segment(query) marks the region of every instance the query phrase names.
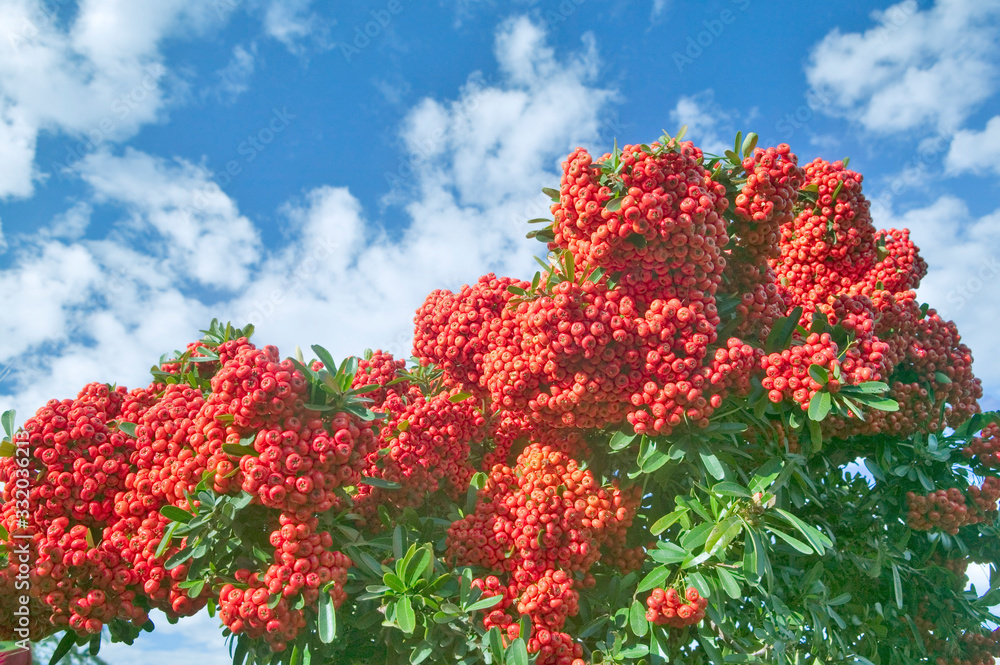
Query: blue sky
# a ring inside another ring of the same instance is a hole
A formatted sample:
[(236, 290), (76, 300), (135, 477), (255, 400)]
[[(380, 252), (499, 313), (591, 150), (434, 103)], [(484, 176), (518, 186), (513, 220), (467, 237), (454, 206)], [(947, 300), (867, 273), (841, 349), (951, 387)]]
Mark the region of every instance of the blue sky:
[[(546, 212), (540, 188), (558, 183), (558, 161), (578, 144), (603, 153), (613, 142), (646, 142), (687, 123), (690, 138), (710, 152), (724, 149), (738, 130), (758, 132), (764, 146), (788, 141), (801, 160), (851, 158), (851, 167), (862, 171), (879, 227), (910, 227), (930, 266), (920, 297), (958, 323), (975, 356), (990, 408), (1000, 406), (1000, 365), (992, 351), (1000, 318), (1000, 213), (996, 180), (1000, 170), (1000, 3), (969, 0), (816, 3), (721, 0), (707, 2), (558, 0), (316, 3), (309, 0), (83, 0), (0, 0), (0, 305), (0, 404), (28, 415), (49, 398), (69, 396), (90, 379), (139, 386), (159, 353), (181, 347), (214, 317), (256, 323), (261, 341), (278, 344), (285, 353), (320, 342), (341, 356), (378, 346), (408, 356), (413, 311), (433, 288), (455, 288), (488, 271), (527, 276), (540, 246), (523, 238), (525, 220)], [(141, 659), (152, 664), (221, 644), (209, 620), (149, 641)], [(114, 651), (110, 663), (138, 662), (136, 652)]]

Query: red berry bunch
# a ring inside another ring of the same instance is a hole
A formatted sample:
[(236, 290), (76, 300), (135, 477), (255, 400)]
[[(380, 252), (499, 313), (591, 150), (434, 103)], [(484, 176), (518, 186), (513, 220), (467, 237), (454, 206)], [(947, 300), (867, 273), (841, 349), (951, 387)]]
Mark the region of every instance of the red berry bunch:
[(220, 405), (215, 415), (230, 414), (236, 427), (255, 430), (301, 412), (307, 383), (305, 379), (290, 360), (280, 360), (278, 349), (272, 345), (258, 350), (241, 338), (236, 341), (237, 351), (211, 379), (212, 392), (209, 403)]
[(877, 262), (875, 231), (869, 211), (870, 205), (861, 192), (862, 175), (849, 170), (840, 161), (831, 163), (818, 158), (805, 167), (804, 186), (816, 188), (816, 205), (808, 207), (781, 228), (780, 257), (772, 262), (779, 281), (794, 304), (823, 301), (828, 296), (847, 291)]
[[(0, 481), (4, 482), (3, 497), (9, 534), (26, 531), (32, 534), (31, 541), (8, 541), (8, 552), (25, 542), (29, 546), (31, 592), (49, 611), (51, 624), (61, 627), (69, 626), (81, 632), (97, 633), (110, 618), (144, 619), (129, 606), (134, 593), (114, 581), (126, 563), (99, 540), (105, 527), (116, 520), (114, 509), (116, 493), (125, 487), (132, 441), (107, 426), (106, 418), (120, 410), (125, 395), (102, 384), (92, 384), (84, 388), (76, 400), (49, 400), (14, 438), (17, 445), (27, 445), (35, 464), (29, 475), (42, 471), (29, 484), (26, 503), (18, 494), (26, 469), (20, 468), (14, 458), (0, 458)], [(11, 556), (7, 573), (12, 579), (20, 572), (19, 559)], [(27, 521), (13, 509), (27, 503), (29, 512)]]
[(988, 468), (1000, 467), (1000, 426), (996, 423), (991, 423), (982, 429), (981, 435), (970, 440), (968, 446), (962, 449), (966, 458), (972, 459), (978, 464)]
[(335, 491), (338, 487), (357, 484), (364, 457), (375, 447), (375, 436), (371, 424), (345, 413), (337, 413), (328, 424), (309, 412), (302, 412), (306, 422), (294, 416), (286, 417), (278, 427), (260, 429), (254, 437), (253, 444), (256, 455), (249, 454), (242, 456), (239, 462), (243, 477), (242, 489), (255, 496), (262, 505), (284, 512), (306, 514), (324, 512), (340, 506), (340, 502)]
[(369, 452), (365, 461), (364, 475), (399, 484), (400, 488), (389, 491), (369, 485), (360, 486), (354, 501), (358, 512), (370, 519), (374, 517), (379, 505), (387, 504), (396, 510), (423, 505), (427, 496), (440, 490), (453, 499), (463, 495), (475, 470), (469, 460), (471, 444), (482, 440), (486, 435), (486, 420), (479, 411), (475, 397), (462, 397), (455, 390), (428, 397), (418, 394), (408, 402), (391, 393), (381, 407), (387, 412), (387, 418), (378, 436), (377, 445)]
[[(388, 385), (398, 379), (398, 371), (405, 369), (406, 363), (402, 360), (397, 360), (390, 354), (377, 349), (369, 356), (358, 360), (358, 368), (351, 387), (355, 389), (365, 386), (380, 386), (377, 390), (365, 393), (365, 397), (372, 400), (371, 407), (376, 411), (381, 408), (386, 399), (391, 393), (399, 397), (405, 397), (411, 386), (406, 382), (397, 383), (393, 385)], [(318, 363), (319, 367), (313, 367), (314, 372), (323, 367)]]
[(730, 228), (730, 234), (736, 238), (735, 251), (741, 261), (750, 266), (765, 266), (768, 260), (775, 259), (780, 255), (779, 239), (780, 227), (792, 221), (804, 175), (787, 143), (765, 149), (756, 148), (752, 156), (743, 160), (743, 167), (747, 173), (745, 182), (735, 200), (735, 216), (737, 220)]
[(474, 285), (464, 285), (458, 293), (434, 290), (415, 314), (414, 355), (423, 365), (436, 365), (444, 371), (448, 385), (456, 385), (478, 396), (485, 396), (483, 375), (483, 359), (487, 353), (497, 348), (496, 337), (502, 313), (513, 296), (508, 287), (526, 288), (531, 286), (526, 282), (506, 277), (498, 278), (492, 273), (482, 276)]
[(982, 523), (996, 514), (1000, 497), (1000, 478), (987, 477), (981, 487), (970, 485), (967, 491), (968, 498), (972, 499), (975, 507), (971, 508), (967, 505), (966, 494), (957, 488), (939, 489), (925, 496), (921, 496), (907, 491), (907, 523), (912, 529), (925, 530), (941, 529), (952, 535), (957, 534), (960, 528), (967, 525)]
[[(610, 187), (600, 184), (602, 172), (585, 149), (578, 148), (564, 161), (559, 202), (553, 205), (555, 239), (549, 249), (566, 248), (574, 255), (577, 264), (618, 270), (647, 269), (689, 270), (693, 285), (705, 291), (721, 272), (720, 251), (728, 239), (722, 214), (728, 206), (724, 186), (714, 182), (702, 163), (702, 151), (689, 142), (662, 147), (654, 142), (649, 153), (641, 146), (625, 145), (619, 156), (622, 167), (614, 177), (622, 195), (618, 198)], [(614, 157), (606, 153), (599, 162), (607, 162)]]
[(647, 620), (658, 625), (665, 625), (675, 628), (682, 628), (696, 624), (704, 618), (707, 602), (694, 587), (688, 587), (683, 599), (675, 588), (666, 589), (657, 588), (652, 591), (646, 602), (648, 609), (646, 613)]
[(525, 412), (532, 422), (558, 426), (599, 427), (622, 420), (624, 399), (637, 387), (639, 354), (634, 345), (630, 322), (619, 316), (616, 300), (620, 294), (588, 281), (581, 284), (565, 280), (555, 286), (552, 294), (518, 304), (516, 312), (517, 329), (515, 338), (520, 340), (520, 353), (512, 353), (504, 346), (485, 354), (483, 363), (483, 375), (494, 402), (508, 409)]
[[(549, 631), (559, 631), (568, 616), (575, 615), (577, 598), (572, 574), (582, 575), (587, 584), (590, 568), (601, 556), (600, 547), (615, 538), (622, 540), (638, 505), (638, 492), (598, 487), (591, 472), (580, 469), (576, 461), (550, 446), (530, 443), (517, 459), (517, 474), (511, 467), (496, 465), (491, 472), (485, 487), (480, 491), (475, 512), (454, 523), (448, 531), (448, 553), (460, 565), (476, 565), (508, 575), (511, 586), (489, 584), (488, 588), (504, 594), (505, 603), (517, 598), (519, 612), (530, 616), (534, 624)], [(511, 624), (494, 612), (487, 616), (492, 625), (507, 626)], [(562, 656), (570, 659), (578, 657), (576, 649), (567, 647)], [(558, 659), (544, 662), (564, 662)]]
[[(775, 403), (791, 400), (800, 405), (804, 411), (813, 395), (823, 389), (823, 385), (809, 374), (809, 367), (814, 364), (826, 370), (830, 377), (834, 376), (834, 367), (839, 366), (837, 344), (833, 341), (830, 333), (812, 333), (807, 336), (804, 344), (779, 352), (768, 354), (761, 359), (761, 366), (765, 373), (762, 384), (767, 391), (769, 400)], [(827, 386), (832, 391), (836, 391), (837, 381), (831, 378)]]

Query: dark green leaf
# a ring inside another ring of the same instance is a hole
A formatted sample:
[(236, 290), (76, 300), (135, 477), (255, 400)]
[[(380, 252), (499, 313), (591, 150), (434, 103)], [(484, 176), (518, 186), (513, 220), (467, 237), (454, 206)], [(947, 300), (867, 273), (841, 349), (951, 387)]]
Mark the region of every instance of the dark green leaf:
[(641, 593), (657, 587), (661, 587), (670, 575), (669, 569), (665, 566), (659, 566), (655, 568), (640, 581), (635, 592)]
[(319, 596), (319, 604), (317, 622), (320, 641), (326, 644), (332, 643), (336, 636), (337, 627), (336, 610), (333, 600), (329, 593), (321, 592)]
[(631, 606), (629, 616), (629, 621), (632, 632), (639, 637), (645, 636), (648, 630), (649, 625), (645, 615), (645, 606), (637, 600), (634, 600)]
[(807, 524), (799, 518), (791, 513), (780, 508), (775, 508), (776, 512), (782, 516), (804, 536), (817, 554), (822, 555), (827, 547), (832, 547), (832, 543), (826, 535), (821, 532), (815, 527)]
[(660, 518), (654, 523), (650, 529), (650, 532), (653, 536), (658, 535), (667, 529), (680, 519), (684, 514), (688, 512), (688, 508), (680, 508)]
[(137, 426), (135, 423), (119, 421), (117, 425), (118, 430), (124, 433), (128, 436), (132, 438), (137, 438)]
[(416, 626), (416, 619), (411, 600), (409, 596), (403, 596), (395, 603), (396, 616), (396, 620), (401, 630), (407, 634), (411, 634), (414, 630)]
[(740, 586), (735, 576), (727, 569), (723, 567), (717, 567), (716, 571), (721, 587), (730, 598), (737, 599), (741, 597), (742, 591)]
[(67, 630), (58, 644), (49, 661), (49, 665), (54, 665), (60, 661), (64, 657), (68, 654), (75, 644), (77, 636), (73, 630)]
[(160, 510), (161, 515), (175, 522), (186, 523), (190, 522), (193, 518), (193, 515), (182, 509), (172, 505), (165, 505)]
[(389, 481), (379, 478), (375, 478), (364, 476), (358, 482), (378, 488), (394, 490), (401, 488), (400, 484), (395, 482)]
[(497, 595), (480, 599), (466, 607), (464, 611), (472, 612), (490, 608), (500, 603), (503, 599), (503, 595)]
[(818, 422), (824, 420), (830, 412), (832, 408), (832, 402), (830, 393), (823, 391), (814, 394), (810, 400), (809, 404), (808, 413), (810, 419)]
[(765, 342), (765, 353), (773, 353), (788, 348), (802, 315), (802, 307), (796, 307), (790, 312), (789, 316), (778, 320), (774, 325)]
[(721, 463), (715, 455), (706, 447), (702, 446), (699, 450), (699, 456), (708, 473), (718, 480), (725, 478), (725, 471)]
[(812, 379), (821, 385), (825, 385), (829, 380), (829, 373), (827, 369), (817, 364), (811, 364), (808, 369), (809, 375)]
[(802, 554), (812, 554), (813, 550), (809, 545), (778, 529), (768, 526), (767, 530), (784, 541)]
[(528, 665), (529, 661), (525, 640), (519, 637), (513, 641), (507, 648), (505, 656), (505, 663), (508, 665)]
[(730, 482), (719, 482), (711, 487), (711, 491), (716, 494), (722, 496), (732, 496), (744, 498), (751, 498), (751, 493), (747, 489), (736, 483)]

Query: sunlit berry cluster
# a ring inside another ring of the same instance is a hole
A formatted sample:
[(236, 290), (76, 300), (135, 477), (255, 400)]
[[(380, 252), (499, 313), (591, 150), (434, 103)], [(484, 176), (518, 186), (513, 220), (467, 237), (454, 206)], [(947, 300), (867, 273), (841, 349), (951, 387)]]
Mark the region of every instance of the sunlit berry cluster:
[(664, 589), (660, 588), (654, 589), (646, 600), (647, 608), (646, 616), (647, 620), (658, 625), (664, 625), (676, 628), (681, 628), (699, 623), (704, 618), (707, 605), (707, 599), (701, 597), (698, 591), (693, 587), (688, 587), (683, 597), (673, 588)]

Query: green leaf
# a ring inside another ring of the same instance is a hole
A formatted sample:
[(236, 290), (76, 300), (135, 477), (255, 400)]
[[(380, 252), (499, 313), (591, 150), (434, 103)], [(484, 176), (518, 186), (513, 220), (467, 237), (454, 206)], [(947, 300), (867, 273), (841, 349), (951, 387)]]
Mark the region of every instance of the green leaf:
[(337, 627), (336, 610), (333, 600), (329, 593), (320, 592), (317, 622), (320, 641), (325, 644), (329, 644), (333, 642), (336, 636)]
[(326, 349), (319, 345), (312, 345), (311, 348), (318, 358), (323, 364), (326, 371), (331, 374), (338, 372), (338, 366), (331, 354)]
[(9, 438), (13, 438), (15, 431), (15, 422), (16, 412), (13, 410), (6, 410), (0, 417), (0, 422), (7, 437)]
[(403, 593), (406, 591), (407, 587), (400, 576), (392, 572), (388, 572), (383, 575), (383, 583), (398, 593)]
[(434, 646), (431, 642), (424, 640), (411, 652), (410, 661), (411, 665), (418, 665), (429, 657), (434, 652)]
[(636, 590), (637, 593), (645, 592), (657, 587), (661, 587), (670, 575), (669, 569), (665, 566), (658, 566), (645, 576), (639, 583)]
[(502, 662), (504, 651), (501, 634), (499, 630), (495, 625), (488, 632), (487, 636), (492, 654), (494, 658), (494, 662)]
[(0, 441), (0, 458), (10, 458), (15, 456), (16, 452), (16, 445), (9, 440), (5, 439), (6, 440)]
[(816, 527), (809, 525), (796, 516), (789, 512), (780, 508), (776, 508), (775, 511), (783, 517), (802, 534), (817, 553), (822, 556), (826, 548), (832, 547), (832, 543), (826, 535), (819, 531)]
[(711, 486), (711, 491), (716, 494), (722, 496), (731, 496), (743, 498), (750, 498), (752, 495), (745, 487), (733, 482), (721, 482)]
[(604, 208), (610, 212), (616, 212), (620, 210), (622, 206), (623, 201), (623, 197), (619, 197), (609, 200), (606, 204)]
[(620, 451), (630, 446), (639, 436), (633, 433), (619, 432), (614, 433), (610, 439), (609, 444), (610, 449), (614, 451)]
[(750, 156), (757, 144), (758, 140), (758, 135), (753, 132), (749, 132), (742, 143), (742, 154), (745, 156)]
[(182, 549), (169, 558), (167, 560), (164, 564), (164, 568), (170, 570), (180, 565), (192, 557), (193, 550), (191, 546), (187, 546)]
[(808, 369), (809, 376), (815, 381), (821, 385), (825, 385), (829, 380), (829, 373), (827, 369), (817, 364), (811, 364)]
[(830, 393), (823, 391), (814, 394), (810, 400), (808, 410), (808, 414), (810, 419), (818, 422), (823, 420), (830, 412), (832, 408), (832, 402)]
[(500, 603), (503, 599), (503, 595), (497, 595), (480, 599), (466, 607), (464, 611), (471, 612), (478, 611), (490, 608)]
[(363, 475), (358, 482), (378, 488), (394, 490), (402, 488), (401, 484), (379, 478), (375, 478), (364, 476)]
[(433, 559), (432, 553), (425, 547), (420, 547), (416, 552), (414, 556), (408, 561), (404, 571), (404, 580), (407, 585), (411, 587), (416, 583), (425, 572), (430, 565)]
[(689, 555), (688, 551), (681, 547), (673, 543), (660, 541), (655, 548), (650, 549), (647, 554), (649, 558), (658, 563), (667, 564), (679, 563), (685, 560)]
[(222, 449), (225, 453), (232, 456), (241, 458), (248, 455), (253, 456), (257, 455), (255, 448), (249, 446), (245, 446), (237, 444), (223, 444)]
[(903, 591), (901, 578), (897, 564), (893, 562), (891, 567), (892, 567), (894, 591), (897, 608), (901, 611), (903, 608)]
[(457, 403), (462, 402), (472, 396), (472, 393), (460, 392), (450, 397), (449, 400), (452, 403)]
[(117, 429), (132, 438), (137, 438), (137, 426), (135, 423), (119, 421), (117, 424)]
[(411, 600), (409, 596), (403, 596), (395, 603), (396, 620), (401, 630), (406, 634), (410, 634), (415, 630), (416, 624), (416, 617), (413, 609)]
[(188, 512), (178, 507), (171, 505), (166, 505), (160, 508), (160, 514), (175, 522), (186, 523), (190, 522), (194, 516)]
[(75, 645), (77, 636), (75, 632), (71, 630), (67, 630), (58, 644), (49, 661), (49, 665), (54, 665), (62, 660), (70, 651)]
[(738, 581), (734, 575), (727, 569), (723, 567), (717, 567), (716, 572), (719, 579), (720, 585), (724, 592), (732, 599), (737, 599), (741, 597), (742, 591)]
[(749, 484), (749, 489), (753, 492), (761, 492), (770, 487), (781, 473), (785, 462), (779, 458), (773, 457), (758, 469)]
[(937, 383), (945, 385), (952, 383), (952, 380), (944, 373), (940, 371), (936, 371), (934, 376)]
[(10, 539), (9, 533), (4, 525), (0, 524), (0, 540), (5, 541)]
[(780, 530), (768, 525), (767, 530), (784, 541), (802, 554), (812, 554), (813, 550), (809, 545)]
[(809, 420), (808, 423), (810, 435), (811, 447), (812, 454), (818, 454), (822, 449), (823, 441), (822, 426), (815, 420)]
[(713, 555), (719, 552), (724, 552), (729, 545), (739, 534), (742, 530), (743, 524), (737, 516), (731, 516), (715, 526), (706, 541), (705, 548), (706, 552)]
[(655, 536), (666, 530), (681, 518), (685, 514), (688, 512), (688, 508), (680, 508), (660, 518), (654, 523), (650, 529), (650, 533)]
[(649, 624), (645, 615), (645, 607), (638, 600), (634, 600), (631, 606), (629, 616), (629, 621), (632, 632), (639, 637), (645, 636), (649, 628)]
[(790, 312), (789, 316), (776, 321), (765, 342), (765, 352), (769, 354), (788, 348), (802, 315), (802, 307), (796, 307)]
[(718, 480), (725, 478), (725, 471), (721, 463), (715, 455), (706, 447), (702, 446), (699, 450), (699, 455), (708, 473)]
[(715, 637), (707, 634), (704, 630), (700, 630), (697, 638), (709, 659), (709, 662), (713, 665), (725, 665), (725, 660), (715, 643)]
[(513, 641), (507, 648), (505, 656), (505, 663), (508, 665), (528, 665), (529, 661), (525, 640), (519, 637)]
[(551, 188), (543, 188), (542, 192), (551, 198), (555, 202), (560, 202), (560, 193), (558, 190)]
[(197, 598), (201, 595), (207, 582), (203, 579), (200, 580), (195, 580), (192, 585), (188, 589), (187, 594), (191, 599)]

